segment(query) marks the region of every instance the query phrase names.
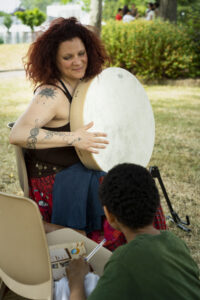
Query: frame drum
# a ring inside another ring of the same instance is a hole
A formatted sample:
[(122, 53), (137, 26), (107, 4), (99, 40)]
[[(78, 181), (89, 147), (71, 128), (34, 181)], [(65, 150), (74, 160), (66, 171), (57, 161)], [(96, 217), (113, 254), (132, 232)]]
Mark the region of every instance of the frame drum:
[(84, 150), (75, 149), (81, 161), (86, 167), (90, 169), (107, 171), (117, 164), (126, 162), (138, 164), (146, 167), (151, 157), (153, 149), (155, 136), (155, 127), (154, 118), (150, 102), (143, 87), (133, 74), (121, 68), (112, 67), (104, 70), (97, 76), (86, 82), (81, 82), (76, 89), (73, 97), (70, 114), (70, 118), (71, 132), (93, 121), (94, 125), (90, 131), (107, 132), (109, 143), (105, 149), (98, 149), (99, 154), (94, 154)]

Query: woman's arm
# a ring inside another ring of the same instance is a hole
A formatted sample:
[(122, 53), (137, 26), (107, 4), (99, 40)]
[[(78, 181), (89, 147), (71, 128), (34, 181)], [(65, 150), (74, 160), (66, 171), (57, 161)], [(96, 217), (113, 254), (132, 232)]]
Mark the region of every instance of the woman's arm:
[(25, 112), (17, 121), (11, 131), (10, 138), (10, 143), (26, 148), (33, 149), (40, 149), (69, 146), (76, 146), (77, 148), (86, 150), (94, 153), (98, 153), (97, 148), (105, 148), (105, 144), (108, 144), (108, 140), (102, 139), (107, 135), (99, 132), (87, 132), (93, 126), (92, 122), (74, 132), (59, 132), (42, 129), (43, 126), (46, 126), (52, 122), (61, 118), (64, 109), (66, 122), (69, 118), (69, 106), (66, 106), (66, 98), (62, 94), (62, 92), (55, 88), (50, 86), (48, 86), (41, 89), (37, 95), (36, 94)]

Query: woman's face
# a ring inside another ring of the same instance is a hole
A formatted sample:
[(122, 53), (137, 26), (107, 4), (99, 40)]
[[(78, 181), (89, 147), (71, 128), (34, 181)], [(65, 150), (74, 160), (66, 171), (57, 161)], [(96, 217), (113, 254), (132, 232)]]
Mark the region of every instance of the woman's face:
[(60, 43), (57, 53), (57, 66), (60, 72), (62, 77), (72, 81), (77, 80), (78, 80), (84, 77), (87, 68), (88, 60), (88, 59), (85, 47), (83, 43), (80, 38), (76, 37), (71, 40), (68, 40), (64, 42)]

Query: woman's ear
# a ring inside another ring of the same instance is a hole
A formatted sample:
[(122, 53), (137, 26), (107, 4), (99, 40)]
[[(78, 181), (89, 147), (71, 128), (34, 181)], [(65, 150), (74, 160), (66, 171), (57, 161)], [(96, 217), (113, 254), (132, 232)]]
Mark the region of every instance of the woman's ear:
[(118, 222), (116, 218), (113, 214), (109, 212), (106, 206), (103, 206), (104, 212), (107, 220), (110, 225), (114, 228), (118, 230), (119, 230), (119, 226)]

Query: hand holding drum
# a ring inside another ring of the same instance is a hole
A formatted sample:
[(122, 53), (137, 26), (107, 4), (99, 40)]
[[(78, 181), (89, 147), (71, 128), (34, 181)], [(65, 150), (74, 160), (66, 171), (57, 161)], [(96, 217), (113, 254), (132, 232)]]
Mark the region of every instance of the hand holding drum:
[(90, 122), (90, 123), (81, 128), (77, 129), (75, 132), (75, 137), (78, 136), (75, 139), (75, 142), (73, 143), (76, 148), (80, 150), (85, 150), (92, 153), (98, 154), (100, 152), (96, 149), (104, 149), (106, 148), (105, 144), (109, 144), (109, 142), (104, 138), (108, 135), (106, 133), (98, 132), (91, 132), (87, 131), (95, 124), (92, 122)]

